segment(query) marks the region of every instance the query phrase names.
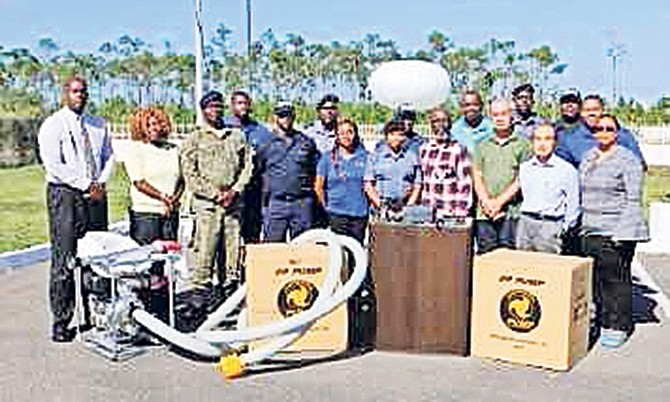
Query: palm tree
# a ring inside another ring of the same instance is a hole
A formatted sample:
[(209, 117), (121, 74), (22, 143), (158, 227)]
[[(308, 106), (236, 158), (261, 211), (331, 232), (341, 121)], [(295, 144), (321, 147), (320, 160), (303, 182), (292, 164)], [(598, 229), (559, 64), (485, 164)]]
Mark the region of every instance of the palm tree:
[(431, 56), (432, 60), (439, 61), (441, 60), (445, 52), (452, 48), (453, 48), (453, 43), (450, 38), (449, 38), (441, 32), (434, 30), (429, 34), (428, 41), (431, 48), (429, 53), (432, 57)]
[(4, 47), (0, 44), (0, 87), (4, 87), (7, 83), (7, 72), (6, 67), (3, 61), (4, 56), (4, 52), (3, 51)]
[(540, 82), (540, 87), (539, 100), (543, 102), (544, 94), (548, 88), (547, 87), (549, 76), (551, 74), (559, 75), (563, 73), (567, 67), (567, 64), (557, 65), (559, 58), (557, 54), (553, 52), (549, 45), (544, 45), (530, 50), (527, 54), (531, 62), (535, 64), (535, 70), (537, 73), (537, 77)]

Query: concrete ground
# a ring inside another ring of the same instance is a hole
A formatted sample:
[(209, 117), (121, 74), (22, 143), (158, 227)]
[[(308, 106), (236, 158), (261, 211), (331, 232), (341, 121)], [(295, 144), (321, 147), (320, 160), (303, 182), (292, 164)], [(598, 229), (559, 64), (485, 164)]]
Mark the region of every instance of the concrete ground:
[(641, 260), (644, 270), (635, 275), (647, 281), (638, 284), (635, 301), (637, 329), (630, 341), (617, 351), (604, 350), (597, 346), (568, 373), (558, 373), (497, 362), (443, 355), (415, 355), (375, 352), (359, 357), (310, 365), (295, 369), (260, 369), (241, 379), (226, 382), (215, 372), (212, 364), (191, 361), (161, 347), (122, 363), (113, 363), (94, 354), (80, 344), (57, 345), (48, 341), (48, 319), (46, 303), (47, 268), (44, 264), (7, 272), (0, 276), (0, 401), (94, 401), (129, 400), (152, 401), (181, 400), (189, 401), (236, 400), (299, 401), (303, 400), (372, 401), (465, 400), (525, 401), (592, 400), (623, 401), (665, 401), (670, 393), (670, 330), (665, 315), (670, 313), (661, 309), (667, 299), (657, 290), (670, 294), (670, 256), (646, 256)]

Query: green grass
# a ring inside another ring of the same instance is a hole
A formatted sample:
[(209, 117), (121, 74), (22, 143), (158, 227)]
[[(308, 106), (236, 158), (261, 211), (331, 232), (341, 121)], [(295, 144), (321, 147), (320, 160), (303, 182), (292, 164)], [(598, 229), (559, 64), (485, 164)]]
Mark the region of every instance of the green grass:
[[(12, 169), (0, 169), (0, 176), (0, 239), (0, 252), (24, 248), (48, 241), (48, 228), (46, 208), (46, 194), (43, 168), (35, 165)], [(125, 219), (129, 203), (128, 192), (128, 182), (125, 169), (118, 163), (108, 187), (108, 194), (110, 218), (110, 223)]]
[[(24, 248), (47, 241), (47, 219), (45, 199), (45, 187), (43, 175), (43, 170), (41, 166), (29, 166), (15, 169), (0, 169), (0, 176), (0, 239), (0, 252)], [(110, 222), (115, 222), (126, 218), (129, 201), (128, 191), (129, 183), (123, 165), (117, 164), (112, 178), (108, 186), (108, 195), (110, 211)], [(644, 196), (644, 204), (646, 210), (650, 202), (664, 200), (670, 203), (670, 168), (651, 168), (647, 175)]]
[(645, 182), (644, 201), (645, 210), (648, 211), (649, 203), (657, 201), (661, 201), (670, 202), (670, 167), (655, 167), (650, 169), (647, 174)]

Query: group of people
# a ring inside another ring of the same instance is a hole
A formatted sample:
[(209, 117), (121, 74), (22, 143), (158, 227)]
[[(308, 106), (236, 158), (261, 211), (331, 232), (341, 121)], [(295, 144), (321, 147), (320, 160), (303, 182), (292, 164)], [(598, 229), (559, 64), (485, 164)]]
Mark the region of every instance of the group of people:
[[(491, 100), (485, 116), (483, 99), (477, 91), (467, 90), (460, 96), (460, 116), (453, 124), (449, 110), (439, 106), (427, 112), (430, 136), (415, 132), (417, 112), (402, 106), (383, 127), (383, 139), (367, 150), (354, 120), (338, 115), (339, 98), (329, 93), (317, 105), (318, 119), (300, 131), (295, 126), (295, 107), (287, 101), (275, 104), (270, 129), (252, 118), (252, 98), (243, 91), (234, 91), (229, 98), (231, 116), (224, 116), (224, 95), (212, 90), (198, 102), (205, 121), (178, 147), (168, 141), (171, 120), (163, 110), (154, 107), (137, 109), (130, 119), (133, 143), (124, 160), (131, 183), (131, 237), (142, 245), (158, 239), (177, 239), (180, 200), (186, 189), (193, 197), (191, 208), (195, 214), (193, 286), (230, 294), (243, 279), (240, 267), (241, 245), (262, 242), (283, 242), (313, 227), (326, 227), (364, 242), (370, 214), (376, 211), (399, 211), (417, 205), (429, 210), (432, 219), (473, 217), (477, 252), (482, 254), (500, 247), (594, 257), (594, 296), (603, 346), (618, 347), (632, 332), (631, 262), (637, 242), (648, 240), (641, 205), (642, 180), (646, 165), (634, 136), (611, 115), (605, 113), (602, 99), (595, 94), (581, 98), (577, 91), (568, 91), (560, 97), (560, 120), (551, 122), (534, 113), (534, 88), (529, 83), (515, 88), (510, 99)], [(39, 134), (41, 154), (47, 173), (47, 191), (53, 250), (50, 288), (54, 341), (71, 340), (67, 325), (72, 316), (72, 275), (67, 266), (76, 254), (76, 239), (89, 229), (96, 203), (102, 203), (113, 160), (109, 138), (101, 120), (85, 115), (86, 82), (74, 76), (63, 87), (64, 108), (46, 120)]]

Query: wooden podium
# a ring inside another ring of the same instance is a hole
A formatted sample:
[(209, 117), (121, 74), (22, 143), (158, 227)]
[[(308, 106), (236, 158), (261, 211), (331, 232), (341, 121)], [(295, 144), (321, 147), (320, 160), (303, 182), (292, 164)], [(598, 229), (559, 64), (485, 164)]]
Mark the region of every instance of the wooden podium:
[(438, 229), (433, 225), (415, 225), (373, 222), (371, 226), (370, 254), (371, 268), (377, 296), (377, 325), (376, 346), (377, 350), (429, 353), (447, 353), (465, 356), (469, 354), (469, 341), (472, 255), (471, 244), (471, 223), (466, 223), (448, 228)]

